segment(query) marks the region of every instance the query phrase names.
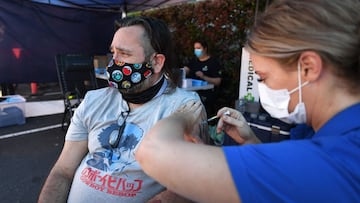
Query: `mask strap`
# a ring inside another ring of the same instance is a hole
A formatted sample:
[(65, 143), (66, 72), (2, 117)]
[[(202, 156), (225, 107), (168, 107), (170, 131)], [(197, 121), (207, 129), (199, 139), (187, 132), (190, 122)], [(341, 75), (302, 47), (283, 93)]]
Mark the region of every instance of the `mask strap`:
[(299, 103), (303, 102), (302, 101), (302, 93), (301, 78), (301, 73), (300, 60), (298, 63), (297, 69), (298, 67), (298, 80), (299, 94)]
[(309, 81), (307, 81), (302, 84), (301, 83), (301, 69), (300, 62), (298, 62), (298, 87), (297, 87), (294, 89), (290, 91), (289, 90), (289, 94), (291, 94), (298, 90), (299, 90), (299, 103), (303, 102), (302, 101), (302, 87), (307, 86), (305, 85), (309, 84)]

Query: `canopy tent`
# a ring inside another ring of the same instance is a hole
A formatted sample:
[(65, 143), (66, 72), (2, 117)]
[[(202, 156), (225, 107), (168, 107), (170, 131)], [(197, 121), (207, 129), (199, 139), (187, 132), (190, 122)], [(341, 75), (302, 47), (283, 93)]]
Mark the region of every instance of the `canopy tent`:
[(31, 1), (42, 3), (60, 6), (65, 7), (71, 7), (81, 9), (95, 10), (99, 10), (113, 12), (131, 12), (145, 10), (154, 8), (158, 8), (167, 6), (171, 6), (177, 4), (185, 2), (193, 2), (198, 0), (33, 0)]
[(58, 82), (55, 60), (56, 54), (73, 53), (81, 53), (95, 55), (102, 55), (108, 53), (114, 30), (114, 21), (122, 17), (123, 11), (131, 12), (146, 9), (172, 5), (186, 0), (13, 0), (11, 1), (0, 1), (0, 83), (19, 83), (42, 82)]

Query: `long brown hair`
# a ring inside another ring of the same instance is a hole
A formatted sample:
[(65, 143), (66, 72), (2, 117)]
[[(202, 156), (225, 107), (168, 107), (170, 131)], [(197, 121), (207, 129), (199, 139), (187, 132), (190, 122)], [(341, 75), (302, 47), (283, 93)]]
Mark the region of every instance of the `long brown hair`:
[(245, 46), (250, 52), (260, 55), (277, 59), (281, 63), (294, 63), (301, 52), (308, 50), (316, 51), (326, 63), (332, 64), (332, 72), (345, 83), (350, 92), (360, 91), (360, 20), (359, 16), (360, 6), (360, 0), (278, 0), (273, 2), (259, 18), (253, 28), (250, 30), (247, 42)]

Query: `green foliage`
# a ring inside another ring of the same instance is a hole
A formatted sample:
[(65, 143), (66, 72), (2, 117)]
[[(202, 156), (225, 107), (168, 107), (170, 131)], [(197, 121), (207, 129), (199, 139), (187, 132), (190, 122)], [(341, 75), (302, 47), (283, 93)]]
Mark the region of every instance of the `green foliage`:
[[(140, 14), (155, 17), (164, 20), (169, 26), (173, 34), (175, 42), (177, 54), (180, 62), (179, 67), (182, 67), (190, 58), (194, 56), (193, 51), (193, 43), (195, 39), (202, 38), (208, 41), (210, 54), (218, 58), (223, 67), (223, 81), (219, 91), (219, 95), (217, 103), (219, 107), (226, 106), (234, 106), (234, 102), (238, 98), (241, 61), (241, 52), (242, 46), (246, 37), (246, 31), (253, 23), (256, 7), (256, 0), (213, 0), (194, 3), (183, 4), (171, 7), (145, 11)], [(265, 6), (260, 3), (260, 9)]]

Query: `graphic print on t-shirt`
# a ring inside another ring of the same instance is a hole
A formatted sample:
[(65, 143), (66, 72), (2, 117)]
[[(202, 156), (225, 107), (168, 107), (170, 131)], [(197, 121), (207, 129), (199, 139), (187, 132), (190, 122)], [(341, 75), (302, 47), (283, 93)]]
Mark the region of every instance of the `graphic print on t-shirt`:
[(207, 72), (208, 70), (208, 66), (207, 65), (203, 67), (202, 70), (203, 72)]
[(120, 126), (116, 124), (111, 125), (100, 133), (98, 137), (98, 140), (105, 150), (96, 152), (89, 156), (89, 158), (86, 162), (87, 166), (82, 170), (81, 181), (93, 188), (108, 193), (119, 196), (125, 196), (132, 197), (136, 196), (136, 193), (140, 191), (143, 181), (126, 173), (128, 167), (131, 168), (133, 164), (137, 164), (134, 158), (133, 151), (143, 135), (144, 131), (136, 125), (132, 123), (126, 123), (123, 135), (121, 136), (119, 144), (116, 148), (112, 148), (109, 143), (109, 138), (111, 133), (118, 133)]

